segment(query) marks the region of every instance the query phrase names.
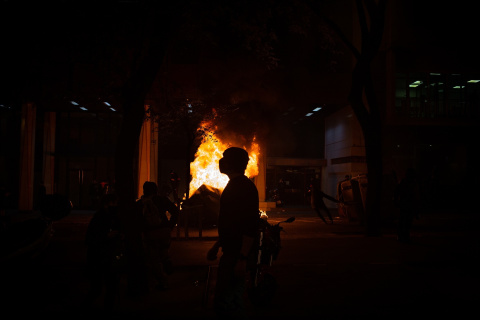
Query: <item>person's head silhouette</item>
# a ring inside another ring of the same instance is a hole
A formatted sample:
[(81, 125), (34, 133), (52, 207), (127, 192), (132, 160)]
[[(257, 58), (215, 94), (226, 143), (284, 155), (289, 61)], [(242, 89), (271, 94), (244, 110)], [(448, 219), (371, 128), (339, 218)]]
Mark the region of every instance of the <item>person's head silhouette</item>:
[(143, 184), (143, 190), (144, 196), (149, 196), (156, 195), (158, 192), (158, 188), (155, 182), (147, 181)]
[(226, 149), (223, 154), (223, 158), (219, 162), (219, 168), (221, 173), (227, 174), (238, 173), (243, 174), (246, 168), (249, 161), (249, 157), (247, 151), (241, 148), (235, 147), (231, 147)]

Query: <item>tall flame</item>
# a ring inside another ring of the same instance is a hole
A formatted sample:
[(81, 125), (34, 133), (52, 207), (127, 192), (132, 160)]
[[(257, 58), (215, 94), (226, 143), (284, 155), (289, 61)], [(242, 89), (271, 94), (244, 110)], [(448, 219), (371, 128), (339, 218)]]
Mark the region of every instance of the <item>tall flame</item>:
[[(213, 129), (209, 129), (209, 124), (205, 123), (202, 123), (201, 128), (204, 132), (202, 142), (195, 155), (195, 159), (190, 165), (190, 171), (192, 178), (190, 185), (190, 195), (193, 195), (195, 191), (203, 185), (211, 186), (222, 191), (225, 187), (229, 179), (227, 175), (220, 173), (219, 168), (219, 161), (222, 157), (225, 150), (231, 146), (229, 143), (225, 143), (215, 136)], [(250, 178), (254, 177), (258, 175), (258, 164), (257, 160), (259, 153), (259, 145), (253, 140), (249, 154), (249, 162), (245, 171), (245, 175)]]
[(260, 153), (260, 149), (259, 144), (255, 142), (255, 138), (254, 141), (252, 141), (250, 150), (249, 155), (249, 162), (247, 166), (246, 171), (245, 173), (247, 177), (251, 178), (257, 176), (259, 172), (258, 169), (258, 157)]

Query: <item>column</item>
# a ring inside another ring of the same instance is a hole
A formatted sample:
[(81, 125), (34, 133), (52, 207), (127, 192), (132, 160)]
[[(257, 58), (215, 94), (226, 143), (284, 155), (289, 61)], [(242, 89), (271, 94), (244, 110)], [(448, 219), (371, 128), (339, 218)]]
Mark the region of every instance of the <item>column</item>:
[(158, 123), (155, 122), (153, 118), (150, 121), (150, 165), (149, 163), (150, 169), (150, 173), (149, 177), (150, 181), (156, 182), (158, 185), (158, 136), (159, 132), (158, 127)]
[(42, 177), (46, 190), (46, 194), (54, 194), (55, 192), (54, 178), (55, 152), (55, 142), (56, 120), (56, 112), (45, 112), (44, 119), (44, 128), (43, 151), (43, 164)]
[(19, 188), (19, 211), (29, 211), (33, 210), (34, 177), (35, 139), (36, 106), (32, 103), (26, 103), (22, 105), (21, 122), (20, 161)]
[[(144, 121), (139, 138), (138, 172), (138, 198), (143, 194), (143, 185), (145, 181), (152, 181), (157, 183), (158, 177), (158, 130), (155, 129), (156, 127), (153, 117), (148, 116)], [(149, 106), (145, 105), (146, 114), (149, 115)]]
[(259, 196), (259, 201), (261, 202), (265, 202), (266, 177), (266, 160), (265, 149), (262, 145), (258, 159), (258, 175), (255, 180), (255, 181)]
[(255, 183), (258, 191), (259, 197), (259, 210), (267, 211), (272, 208), (276, 207), (276, 202), (266, 202), (266, 181), (267, 155), (266, 146), (263, 144), (261, 144), (260, 153), (258, 157), (258, 175), (255, 179)]

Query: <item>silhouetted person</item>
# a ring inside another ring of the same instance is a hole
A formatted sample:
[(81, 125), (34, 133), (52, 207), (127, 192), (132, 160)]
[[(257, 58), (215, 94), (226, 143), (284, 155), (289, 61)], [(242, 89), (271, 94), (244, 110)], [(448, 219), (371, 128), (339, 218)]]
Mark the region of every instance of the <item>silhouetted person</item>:
[(109, 177), (107, 185), (105, 184), (103, 192), (105, 194), (114, 194), (116, 193), (115, 188), (116, 190), (115, 182), (115, 178), (111, 179)]
[(92, 184), (91, 184), (89, 189), (89, 193), (91, 200), (92, 208), (96, 209), (98, 208), (100, 204), (100, 200), (102, 193), (102, 187), (100, 183), (99, 183), (95, 180), (93, 180)]
[[(169, 255), (169, 250), (171, 242), (171, 231), (177, 222), (179, 214), (179, 209), (175, 205), (165, 194), (159, 195), (156, 183), (148, 181), (143, 184), (143, 194), (141, 198), (137, 203), (137, 207), (140, 211), (144, 218), (144, 243), (147, 256), (147, 261), (149, 268), (157, 282), (156, 289), (160, 290), (164, 290), (168, 288), (167, 275), (172, 273), (172, 262)], [(171, 217), (168, 219), (166, 212), (170, 213)]]
[(414, 218), (418, 218), (419, 202), (419, 193), (415, 170), (410, 167), (407, 171), (405, 176), (397, 186), (395, 190), (395, 203), (400, 212), (398, 226), (398, 240), (407, 244), (410, 240), (410, 233)]
[(170, 173), (170, 185), (172, 189), (173, 199), (174, 199), (174, 203), (178, 205), (180, 204), (180, 200), (178, 194), (178, 188), (180, 179), (174, 170), (171, 170)]
[(351, 179), (349, 175), (345, 175), (344, 179), (338, 182), (337, 187), (338, 200), (341, 202), (345, 201), (344, 200), (343, 192), (342, 191), (342, 187), (341, 187), (343, 182), (349, 181)]
[(277, 205), (282, 206), (286, 205), (285, 204), (285, 191), (286, 185), (283, 179), (281, 178), (278, 183), (277, 185), (278, 195), (279, 199), (277, 199)]
[(219, 168), (221, 173), (225, 174), (229, 177), (229, 181), (221, 195), (220, 202), (220, 210), (218, 220), (218, 231), (219, 239), (209, 251), (206, 259), (214, 260), (220, 247), (222, 248), (222, 255), (219, 261), (215, 291), (214, 304), (215, 312), (220, 319), (246, 319), (246, 313), (243, 299), (246, 286), (247, 266), (247, 258), (252, 252), (255, 237), (258, 230), (259, 212), (259, 200), (257, 188), (253, 182), (244, 175), (249, 159), (247, 152), (240, 148), (232, 147), (224, 151), (223, 157), (219, 162)]
[(311, 205), (314, 210), (324, 223), (327, 223), (324, 217), (320, 211), (325, 211), (331, 222), (333, 225), (333, 219), (328, 208), (327, 207), (323, 199), (325, 198), (336, 203), (340, 203), (340, 201), (331, 196), (328, 195), (323, 192), (320, 187), (320, 183), (318, 179), (312, 179), (310, 187)]
[(345, 181), (346, 182), (350, 181), (351, 178), (350, 175), (345, 175), (343, 180), (342, 180), (337, 183), (337, 190), (338, 200), (343, 204), (339, 206), (338, 209), (340, 215), (348, 218), (347, 206), (343, 205), (345, 202), (345, 197), (342, 189), (342, 185)]
[(102, 197), (102, 205), (95, 213), (88, 226), (86, 234), (87, 256), (87, 270), (90, 281), (90, 286), (86, 301), (89, 306), (93, 305), (101, 295), (104, 287), (105, 288), (104, 305), (107, 310), (112, 310), (117, 296), (121, 271), (119, 267), (120, 259), (123, 259), (123, 253), (122, 249), (123, 235), (120, 228), (120, 221), (117, 212), (117, 195), (109, 194)]

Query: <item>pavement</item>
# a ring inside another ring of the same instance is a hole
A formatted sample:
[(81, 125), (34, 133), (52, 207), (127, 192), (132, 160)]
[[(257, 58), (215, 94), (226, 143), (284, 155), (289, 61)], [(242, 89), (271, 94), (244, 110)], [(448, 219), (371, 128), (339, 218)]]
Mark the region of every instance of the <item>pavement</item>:
[[(396, 239), (394, 222), (383, 227), (381, 237), (365, 237), (363, 225), (336, 216), (333, 224), (324, 224), (309, 208), (274, 208), (267, 212), (269, 223), (280, 222), (293, 215), (296, 219), (293, 223), (284, 225), (281, 253), (273, 265), (272, 271), (278, 283), (278, 291), (269, 306), (257, 307), (247, 302), (247, 308), (252, 319), (289, 318), (355, 319), (368, 317), (372, 319), (449, 316), (462, 319), (478, 313), (477, 305), (480, 301), (478, 267), (478, 215), (470, 212), (438, 212), (425, 214), (414, 222), (412, 244), (399, 243)], [(215, 227), (202, 230), (200, 238), (198, 229), (189, 229), (187, 238), (184, 229), (172, 231), (173, 239), (170, 251), (175, 268), (174, 273), (169, 276), (170, 289), (163, 291), (152, 290), (142, 297), (130, 297), (126, 291), (126, 277), (122, 277), (118, 301), (111, 314), (104, 311), (100, 300), (92, 309), (86, 309), (82, 303), (88, 288), (85, 267), (86, 249), (83, 242), (86, 228), (94, 212), (86, 211), (73, 211), (70, 215), (53, 223), (54, 234), (48, 246), (38, 258), (2, 272), (2, 308), (12, 312), (6, 319), (22, 318), (26, 316), (47, 316), (51, 318), (83, 318), (97, 316), (109, 319), (215, 319), (212, 307), (213, 289), (217, 261), (208, 261), (205, 256), (218, 235)]]

